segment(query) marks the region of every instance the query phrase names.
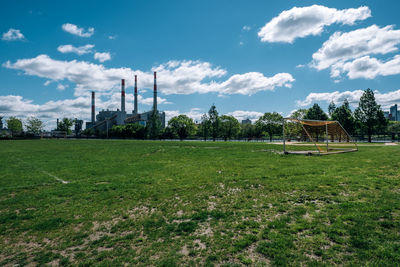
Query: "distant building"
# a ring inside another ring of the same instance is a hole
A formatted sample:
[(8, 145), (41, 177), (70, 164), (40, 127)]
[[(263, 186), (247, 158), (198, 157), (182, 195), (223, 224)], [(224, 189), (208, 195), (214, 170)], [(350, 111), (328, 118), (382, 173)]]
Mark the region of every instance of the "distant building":
[(397, 109), (397, 104), (394, 105), (390, 107), (389, 119), (393, 121), (399, 121), (400, 119), (399, 113)]
[(244, 120), (242, 120), (241, 124), (244, 125), (248, 124), (252, 124), (252, 121), (248, 118)]

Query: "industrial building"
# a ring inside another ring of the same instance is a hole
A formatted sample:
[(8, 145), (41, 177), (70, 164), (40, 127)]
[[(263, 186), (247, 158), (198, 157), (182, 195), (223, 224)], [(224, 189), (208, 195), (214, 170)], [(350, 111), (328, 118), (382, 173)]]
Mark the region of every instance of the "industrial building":
[(153, 107), (151, 111), (140, 113), (138, 111), (137, 75), (135, 75), (134, 98), (134, 109), (131, 113), (127, 113), (125, 109), (125, 79), (121, 79), (121, 110), (101, 110), (95, 117), (95, 92), (92, 92), (91, 118), (91, 122), (86, 122), (86, 129), (93, 128), (91, 129), (102, 131), (106, 131), (114, 125), (124, 125), (130, 123), (138, 123), (146, 127), (146, 125), (154, 111), (156, 111), (160, 120), (162, 127), (165, 127), (165, 112), (158, 111), (157, 106), (157, 89), (156, 72), (154, 72), (154, 79), (153, 102)]

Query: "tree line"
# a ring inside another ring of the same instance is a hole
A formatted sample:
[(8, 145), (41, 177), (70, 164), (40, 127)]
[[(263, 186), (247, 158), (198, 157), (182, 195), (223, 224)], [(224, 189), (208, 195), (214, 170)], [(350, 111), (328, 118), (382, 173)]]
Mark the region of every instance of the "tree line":
[[(196, 124), (192, 119), (185, 115), (179, 115), (170, 119), (167, 127), (162, 128), (157, 112), (154, 111), (146, 125), (137, 124), (115, 125), (110, 128), (108, 132), (89, 129), (82, 131), (83, 136), (92, 136), (118, 138), (151, 139), (178, 139), (183, 140), (189, 138), (193, 139), (214, 140), (221, 139), (227, 141), (233, 139), (253, 139), (268, 138), (271, 142), (274, 137), (282, 138), (282, 115), (276, 112), (267, 112), (258, 118), (254, 124), (241, 124), (235, 117), (228, 115), (219, 115), (216, 106), (212, 105), (207, 113), (201, 117), (200, 123)], [(392, 139), (400, 138), (400, 123), (386, 119), (380, 105), (377, 104), (372, 89), (367, 89), (363, 93), (356, 109), (352, 111), (346, 98), (341, 105), (337, 106), (332, 101), (328, 107), (328, 113), (325, 113), (319, 105), (315, 104), (308, 109), (299, 109), (292, 113), (291, 117), (299, 119), (318, 120), (337, 120), (351, 136), (358, 136), (360, 140), (366, 135), (370, 143), (374, 134), (390, 134)], [(44, 124), (39, 119), (30, 117), (25, 124), (26, 133), (37, 134), (43, 131)], [(15, 117), (11, 117), (6, 121), (9, 129), (15, 134), (23, 133), (23, 125), (21, 120)], [(64, 118), (58, 123), (56, 130), (71, 134), (71, 128), (75, 123), (74, 119)]]

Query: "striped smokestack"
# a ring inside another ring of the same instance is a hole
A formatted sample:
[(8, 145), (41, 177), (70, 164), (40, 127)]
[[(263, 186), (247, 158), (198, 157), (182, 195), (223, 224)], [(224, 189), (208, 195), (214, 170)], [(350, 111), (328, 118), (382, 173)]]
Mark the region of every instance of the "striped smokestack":
[(135, 75), (135, 80), (134, 95), (134, 114), (137, 114), (138, 112), (138, 106), (137, 99), (138, 95), (137, 90), (137, 75)]
[(156, 72), (154, 72), (154, 88), (153, 103), (153, 110), (156, 111), (157, 111), (157, 87), (156, 76)]
[(95, 93), (96, 92), (92, 91), (92, 98), (91, 113), (91, 120), (93, 126), (95, 122)]
[(122, 79), (121, 82), (121, 111), (124, 112), (125, 112), (125, 79)]

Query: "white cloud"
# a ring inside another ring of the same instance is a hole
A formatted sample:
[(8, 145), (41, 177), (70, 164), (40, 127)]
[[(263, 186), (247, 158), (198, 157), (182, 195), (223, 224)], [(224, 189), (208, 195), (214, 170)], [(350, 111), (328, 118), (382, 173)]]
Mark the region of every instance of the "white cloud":
[(237, 74), (232, 76), (226, 81), (216, 86), (219, 94), (234, 94), (251, 95), (261, 91), (273, 91), (277, 87), (287, 87), (289, 88), (293, 85), (290, 83), (294, 82), (294, 78), (288, 73), (279, 73), (271, 77), (265, 77), (262, 73), (256, 72), (250, 72), (243, 74)]
[(242, 120), (249, 119), (253, 122), (254, 122), (260, 118), (264, 113), (255, 111), (249, 111), (238, 110), (231, 112), (227, 113), (227, 115), (232, 116), (239, 120), (240, 123)]
[(94, 59), (99, 60), (97, 61), (103, 62), (107, 61), (111, 59), (111, 57), (110, 53), (106, 52), (101, 52), (103, 53), (97, 52), (94, 55)]
[(111, 35), (107, 37), (109, 38), (107, 39), (114, 40), (117, 38), (117, 35)]
[(378, 54), (382, 55), (393, 52), (398, 50), (397, 46), (400, 42), (400, 30), (394, 30), (392, 25), (381, 28), (375, 25), (370, 26), (370, 27), (359, 29), (345, 33), (335, 32), (322, 46), (318, 51), (313, 54), (313, 60), (311, 65), (318, 70), (322, 70), (331, 67), (331, 76), (336, 77), (339, 75), (346, 61), (373, 54)]
[(278, 87), (290, 87), (294, 79), (289, 73), (279, 73), (271, 77), (266, 77), (262, 74), (257, 72), (251, 72), (243, 74), (235, 74), (223, 82), (217, 82), (214, 80), (207, 82), (203, 81), (215, 78), (219, 78), (225, 75), (227, 71), (218, 67), (213, 68), (210, 63), (197, 61), (171, 61), (154, 68), (162, 79), (160, 88), (164, 94), (184, 94), (203, 93), (216, 92), (221, 95), (238, 94), (250, 95), (262, 91), (271, 91)]
[(4, 114), (7, 116), (16, 116), (23, 119), (33, 116), (39, 118), (45, 122), (47, 131), (55, 128), (55, 122), (56, 118), (61, 118), (65, 117), (74, 118), (80, 118), (86, 120), (90, 119), (90, 97), (80, 97), (73, 99), (68, 99), (56, 101), (49, 101), (41, 105), (37, 104), (34, 104), (32, 100), (25, 99), (21, 96), (11, 95), (0, 96), (0, 114)]
[(300, 106), (305, 107), (303, 106), (308, 106), (316, 102), (324, 102), (329, 103), (332, 101), (337, 104), (342, 102), (346, 99), (351, 103), (356, 104), (359, 100), (362, 94), (363, 94), (363, 90), (356, 90), (354, 91), (349, 91), (341, 92), (337, 91), (333, 92), (315, 93), (311, 93), (307, 96), (305, 100), (300, 101), (297, 101), (297, 105)]
[(296, 68), (303, 68), (306, 66), (303, 64), (300, 64), (296, 65)]
[(50, 84), (51, 84), (52, 81), (50, 80), (48, 80), (42, 85), (47, 86)]
[[(153, 105), (153, 97), (145, 98), (144, 98), (139, 95), (138, 96), (138, 102), (145, 105)], [(172, 104), (171, 102), (167, 101), (167, 99), (159, 97), (157, 97), (157, 104)]]
[(324, 29), (324, 27), (336, 23), (347, 25), (353, 25), (358, 20), (364, 20), (371, 16), (371, 12), (369, 8), (365, 6), (354, 8), (339, 10), (319, 5), (313, 5), (306, 7), (293, 7), (292, 9), (284, 11), (270, 21), (258, 32), (258, 36), (260, 37), (262, 42), (278, 42), (293, 43), (295, 39), (305, 37), (311, 35), (319, 35)]
[(199, 108), (193, 108), (186, 112), (181, 112), (178, 110), (167, 110), (165, 111), (166, 115), (166, 120), (167, 122), (173, 117), (180, 115), (185, 115), (194, 120), (192, 121), (199, 123), (201, 122), (201, 118), (204, 114), (205, 113), (200, 111), (202, 110)]
[(57, 86), (57, 90), (61, 91), (65, 90), (65, 86), (61, 84), (58, 84)]
[(245, 27), (244, 25), (242, 29), (245, 31), (250, 31), (251, 29), (251, 27), (247, 25), (245, 25)]
[(88, 54), (88, 53), (92, 53), (92, 49), (94, 48), (94, 45), (90, 44), (88, 44), (83, 46), (77, 47), (72, 46), (74, 45), (60, 45), (57, 49), (59, 52), (64, 53), (75, 53), (79, 55)]
[(2, 38), (2, 40), (8, 41), (21, 40), (25, 39), (24, 35), (23, 35), (19, 29), (15, 29), (11, 28), (8, 31), (8, 32), (3, 33)]
[(66, 23), (62, 25), (62, 28), (65, 32), (82, 37), (91, 37), (94, 33), (94, 29), (93, 27), (89, 27), (86, 32), (84, 28), (81, 28), (76, 25), (70, 23)]
[[(76, 84), (75, 91), (76, 96), (86, 95), (89, 91), (94, 90), (105, 93), (108, 92), (119, 85), (121, 78), (126, 78), (133, 77), (134, 73), (130, 68), (111, 68), (107, 69), (103, 65), (99, 65), (83, 61), (71, 60), (73, 61), (65, 61), (55, 60), (46, 55), (40, 55), (34, 58), (18, 60), (14, 63), (7, 62), (2, 65), (8, 68), (22, 70), (27, 74), (44, 78), (56, 81), (61, 81), (65, 79)], [(129, 79), (128, 81), (133, 84)]]
[[(347, 99), (349, 103), (354, 106), (358, 106), (358, 102), (364, 91), (362, 90), (355, 90), (353, 91), (347, 91), (341, 92), (337, 91), (333, 92), (315, 93), (311, 93), (305, 98), (307, 99), (297, 101), (297, 105), (302, 107), (310, 105), (317, 102), (322, 102), (329, 103), (332, 101), (336, 104), (342, 104), (345, 99)], [(385, 93), (381, 93), (378, 91), (374, 91), (375, 98), (378, 104), (382, 105), (382, 107), (386, 109), (390, 106), (394, 104), (400, 104), (400, 90)]]
[(294, 79), (289, 73), (279, 73), (271, 77), (265, 77), (262, 73), (252, 72), (241, 74), (236, 74), (223, 81), (216, 81), (228, 72), (220, 67), (213, 67), (209, 62), (193, 61), (171, 61), (152, 68), (151, 72), (146, 72), (139, 70), (133, 70), (129, 68), (106, 68), (102, 65), (77, 60), (67, 61), (55, 60), (46, 55), (40, 55), (36, 57), (28, 59), (20, 59), (13, 63), (9, 61), (3, 64), (4, 67), (12, 69), (23, 70), (26, 74), (41, 77), (59, 82), (65, 79), (76, 84), (75, 91), (76, 96), (86, 95), (90, 90), (95, 90), (104, 94), (110, 93), (113, 88), (119, 88), (120, 78), (125, 78), (127, 83), (127, 87), (133, 86), (133, 78), (135, 74), (138, 75), (138, 88), (153, 88), (153, 77), (152, 71), (156, 71), (158, 76), (158, 87), (161, 93), (167, 95), (171, 94), (216, 93), (223, 95), (237, 94), (250, 95), (262, 91), (272, 91), (277, 87), (290, 87)]
[(400, 55), (396, 55), (395, 57), (383, 63), (381, 60), (367, 56), (359, 58), (351, 62), (348, 62), (342, 65), (340, 70), (337, 71), (341, 72), (347, 72), (348, 77), (351, 79), (362, 78), (369, 79), (373, 79), (378, 76), (386, 76), (400, 74)]

